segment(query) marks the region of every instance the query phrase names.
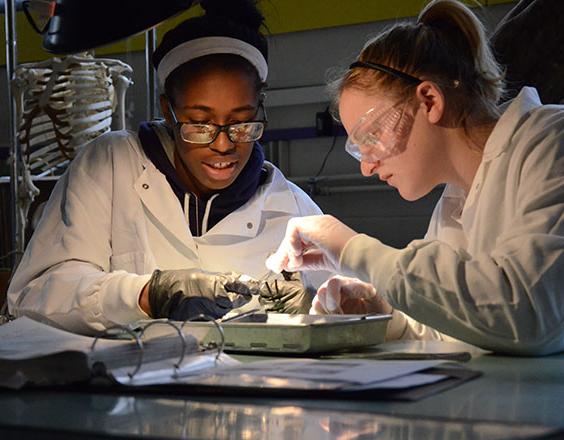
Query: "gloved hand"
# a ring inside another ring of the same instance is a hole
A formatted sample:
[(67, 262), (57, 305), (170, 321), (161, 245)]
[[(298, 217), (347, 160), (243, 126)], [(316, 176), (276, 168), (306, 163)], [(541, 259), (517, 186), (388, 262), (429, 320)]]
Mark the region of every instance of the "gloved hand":
[(307, 314), (311, 306), (312, 302), (313, 292), (310, 292), (303, 284), (298, 273), (293, 273), (283, 272), (284, 279), (276, 279), (263, 282), (259, 289), (259, 302), (264, 308), (266, 312), (284, 313), (293, 314)]
[(187, 319), (193, 319), (202, 313), (215, 319), (220, 318), (233, 308), (240, 307), (251, 299), (253, 294), (258, 294), (257, 287), (248, 283), (249, 277), (233, 273), (217, 273), (207, 272), (196, 269), (185, 269), (181, 270), (155, 270), (149, 282), (148, 296), (152, 318), (169, 318), (174, 320), (183, 321)]
[(373, 285), (364, 282), (355, 278), (344, 277), (338, 275), (329, 279), (318, 288), (317, 294), (313, 300), (312, 306), (310, 310), (310, 314), (356, 314), (379, 313), (392, 314), (392, 306), (378, 295)]
[(266, 266), (271, 270), (278, 273), (285, 269), (292, 272), (299, 270), (325, 270), (331, 272), (338, 272), (340, 255), (346, 243), (357, 233), (332, 216), (328, 215), (293, 218), (289, 220), (284, 238), (277, 251), (266, 259)]

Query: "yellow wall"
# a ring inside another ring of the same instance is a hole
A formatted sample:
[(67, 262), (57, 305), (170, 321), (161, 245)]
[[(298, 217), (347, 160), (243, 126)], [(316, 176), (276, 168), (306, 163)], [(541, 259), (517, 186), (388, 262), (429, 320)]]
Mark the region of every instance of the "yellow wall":
[[(271, 34), (276, 34), (363, 23), (412, 16), (416, 15), (427, 0), (266, 0), (259, 3), (265, 15), (267, 25)], [(23, 13), (17, 12), (16, 22), (18, 39), (18, 63), (40, 60), (53, 56), (43, 50), (41, 37), (35, 33), (27, 22)], [(124, 41), (95, 50), (98, 55), (144, 50), (144, 35), (139, 35)], [(198, 6), (185, 13), (169, 20), (158, 27), (158, 34), (162, 36), (164, 32), (189, 16), (201, 14), (201, 10)], [(4, 16), (0, 13), (2, 21), (0, 32), (1, 43), (0, 48), (0, 63), (5, 65), (5, 49)], [(480, 3), (486, 6), (505, 3), (516, 3), (516, 0), (481, 0)]]

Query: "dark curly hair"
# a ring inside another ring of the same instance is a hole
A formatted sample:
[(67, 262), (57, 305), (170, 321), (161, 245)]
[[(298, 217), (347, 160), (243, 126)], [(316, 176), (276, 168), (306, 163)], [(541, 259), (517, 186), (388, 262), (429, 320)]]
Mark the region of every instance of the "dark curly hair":
[[(152, 58), (153, 66), (157, 69), (164, 56), (174, 48), (185, 42), (204, 37), (218, 36), (235, 38), (243, 41), (253, 46), (260, 51), (263, 56), (268, 60), (268, 45), (267, 40), (260, 30), (264, 25), (264, 17), (258, 8), (256, 0), (202, 0), (201, 5), (205, 12), (202, 16), (194, 17), (186, 20), (165, 34), (162, 41), (153, 54)], [(240, 68), (248, 71), (256, 76), (257, 90), (261, 89), (264, 85), (259, 78), (255, 68), (246, 60), (238, 56), (226, 54), (204, 56), (190, 61), (176, 68), (166, 79), (164, 92), (169, 96), (174, 96), (174, 91), (187, 80), (188, 76), (217, 63), (227, 69)]]

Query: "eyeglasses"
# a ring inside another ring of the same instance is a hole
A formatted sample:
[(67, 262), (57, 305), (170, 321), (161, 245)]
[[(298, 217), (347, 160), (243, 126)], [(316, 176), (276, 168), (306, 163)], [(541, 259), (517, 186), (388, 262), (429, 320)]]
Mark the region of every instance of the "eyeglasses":
[(265, 116), (265, 120), (261, 120), (221, 125), (209, 123), (205, 124), (183, 122), (179, 122), (170, 101), (168, 103), (174, 123), (178, 129), (182, 140), (188, 143), (201, 144), (210, 144), (214, 142), (221, 132), (225, 132), (229, 139), (233, 143), (245, 143), (257, 141), (262, 137), (266, 123), (266, 113), (261, 102), (259, 107), (263, 112)]
[(373, 108), (367, 111), (359, 120), (352, 130), (345, 144), (345, 150), (356, 159), (362, 162), (373, 163), (399, 154), (405, 150), (414, 120), (413, 114), (406, 111), (406, 104), (402, 106), (395, 105), (389, 108), (383, 109), (379, 109)]

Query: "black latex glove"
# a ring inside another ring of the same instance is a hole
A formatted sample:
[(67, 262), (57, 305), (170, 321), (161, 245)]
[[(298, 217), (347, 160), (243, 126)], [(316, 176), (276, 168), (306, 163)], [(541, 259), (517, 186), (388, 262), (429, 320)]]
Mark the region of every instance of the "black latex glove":
[(200, 314), (206, 315), (214, 319), (220, 318), (232, 309), (240, 307), (250, 300), (253, 294), (257, 294), (256, 287), (241, 280), (242, 275), (233, 273), (217, 273), (207, 272), (196, 269), (186, 269), (182, 270), (155, 270), (149, 282), (149, 292), (148, 296), (152, 318), (167, 318), (180, 321), (197, 318)]
[(307, 314), (311, 306), (314, 293), (309, 291), (302, 283), (298, 273), (293, 273), (283, 272), (284, 280), (279, 279), (271, 280), (262, 283), (259, 290), (259, 302), (265, 308), (266, 312), (270, 312), (294, 314)]

